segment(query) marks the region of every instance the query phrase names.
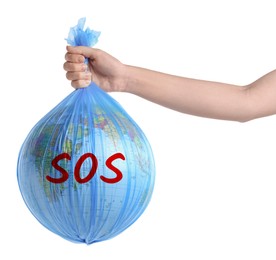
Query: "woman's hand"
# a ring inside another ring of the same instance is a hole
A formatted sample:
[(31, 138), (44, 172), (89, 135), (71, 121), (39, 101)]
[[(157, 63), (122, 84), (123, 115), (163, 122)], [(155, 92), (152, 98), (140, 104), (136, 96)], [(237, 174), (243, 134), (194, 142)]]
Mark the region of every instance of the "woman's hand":
[[(71, 81), (71, 85), (75, 88), (82, 88), (87, 87), (92, 82), (90, 81), (94, 82), (105, 91), (109, 92), (116, 91), (125, 91), (126, 86), (127, 82), (126, 70), (126, 66), (112, 56), (101, 50), (93, 48), (80, 46), (78, 47), (67, 46), (67, 52), (65, 56), (64, 70), (67, 71), (66, 75), (67, 79)], [(88, 58), (88, 64), (84, 64), (85, 58)]]

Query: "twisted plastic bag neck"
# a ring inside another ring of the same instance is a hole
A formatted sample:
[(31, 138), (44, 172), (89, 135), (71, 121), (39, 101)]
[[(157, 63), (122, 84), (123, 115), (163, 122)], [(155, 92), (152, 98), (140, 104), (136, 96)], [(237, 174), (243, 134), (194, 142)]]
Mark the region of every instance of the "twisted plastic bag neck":
[(95, 45), (98, 41), (98, 37), (100, 36), (100, 32), (92, 30), (88, 27), (84, 30), (84, 27), (86, 20), (85, 16), (84, 18), (80, 18), (77, 25), (73, 27), (71, 27), (68, 36), (69, 37), (65, 39), (69, 45), (74, 46), (84, 46), (91, 47)]

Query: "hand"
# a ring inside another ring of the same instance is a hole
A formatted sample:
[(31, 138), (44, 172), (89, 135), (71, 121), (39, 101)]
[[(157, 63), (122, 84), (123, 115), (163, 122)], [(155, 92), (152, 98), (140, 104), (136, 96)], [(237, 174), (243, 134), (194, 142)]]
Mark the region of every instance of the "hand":
[[(67, 46), (67, 52), (65, 56), (64, 70), (67, 71), (66, 75), (67, 79), (71, 81), (71, 85), (75, 88), (83, 88), (89, 86), (92, 80), (94, 82), (100, 87), (107, 92), (116, 91), (124, 91), (127, 82), (126, 71), (126, 66), (112, 56), (101, 50), (93, 48), (81, 46), (77, 47)], [(84, 64), (85, 58), (88, 58), (88, 64)]]

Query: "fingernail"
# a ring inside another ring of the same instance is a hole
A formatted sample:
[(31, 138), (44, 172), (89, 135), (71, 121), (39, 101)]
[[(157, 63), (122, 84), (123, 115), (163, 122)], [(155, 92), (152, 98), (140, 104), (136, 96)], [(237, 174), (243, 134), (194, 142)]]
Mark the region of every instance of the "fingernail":
[(85, 64), (82, 65), (82, 70), (85, 71), (87, 70), (87, 65)]
[(85, 76), (85, 80), (89, 80), (89, 82), (91, 77), (90, 73), (86, 73)]

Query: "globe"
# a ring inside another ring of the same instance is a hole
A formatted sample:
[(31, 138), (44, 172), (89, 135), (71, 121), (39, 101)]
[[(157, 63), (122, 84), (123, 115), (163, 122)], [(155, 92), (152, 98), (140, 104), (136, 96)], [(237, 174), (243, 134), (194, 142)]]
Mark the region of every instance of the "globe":
[(40, 223), (53, 232), (70, 241), (89, 244), (109, 239), (121, 233), (136, 221), (146, 209), (152, 196), (155, 178), (155, 168), (153, 154), (149, 143), (144, 133), (117, 101), (92, 83), (88, 88), (74, 91), (47, 114), (34, 126), (26, 138), (19, 153), (17, 169), (18, 183), (23, 198), (28, 208)]

